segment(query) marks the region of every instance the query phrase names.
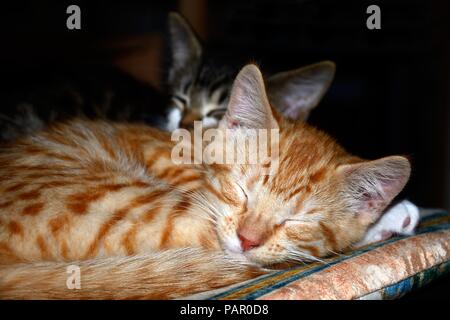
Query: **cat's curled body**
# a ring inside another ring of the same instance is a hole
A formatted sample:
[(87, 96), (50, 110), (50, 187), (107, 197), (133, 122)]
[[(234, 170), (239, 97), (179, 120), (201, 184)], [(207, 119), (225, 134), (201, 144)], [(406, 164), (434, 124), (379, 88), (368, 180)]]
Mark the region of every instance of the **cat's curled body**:
[[(165, 289), (161, 292), (161, 284), (185, 282), (182, 290), (188, 293), (200, 283), (189, 274), (211, 265), (212, 271), (217, 266), (210, 259), (215, 255), (209, 251), (220, 249), (210, 214), (202, 208), (202, 197), (210, 196), (203, 187), (205, 178), (200, 170), (172, 165), (170, 158), (172, 143), (169, 136), (143, 125), (131, 125), (79, 121), (53, 126), (48, 132), (23, 141), (4, 151), (1, 158), (3, 176), (9, 179), (3, 184), (0, 223), (0, 298), (21, 298), (29, 296), (36, 298), (128, 298), (132, 297), (151, 298), (167, 298), (181, 293)], [(65, 284), (65, 267), (72, 264), (79, 265), (82, 271), (82, 290), (69, 291)], [(206, 248), (208, 252), (200, 250), (160, 251), (175, 248), (196, 248)], [(54, 282), (61, 291), (47, 289), (48, 281)], [(36, 261), (56, 261), (41, 267)], [(227, 264), (219, 254), (217, 263)], [(131, 259), (122, 257), (138, 255)], [(15, 290), (9, 288), (13, 282)], [(136, 291), (136, 286), (144, 291)], [(181, 275), (174, 278), (175, 272)]]
[[(7, 147), (0, 154), (0, 174), (4, 181), (0, 188), (0, 298), (94, 298), (173, 298), (224, 286), (254, 277), (267, 271), (264, 267), (284, 261), (312, 260), (343, 250), (358, 242), (408, 180), (410, 169), (408, 159), (396, 156), (369, 161), (350, 155), (330, 137), (304, 123), (284, 119), (269, 105), (260, 71), (250, 64), (241, 71), (234, 84), (227, 113), (220, 123), (220, 129), (240, 127), (253, 128), (279, 129), (279, 166), (275, 175), (260, 175), (265, 165), (175, 165), (171, 159), (172, 143), (170, 135), (145, 126), (76, 120), (65, 124), (59, 124)], [(73, 265), (81, 267), (81, 289), (68, 289), (66, 267)]]

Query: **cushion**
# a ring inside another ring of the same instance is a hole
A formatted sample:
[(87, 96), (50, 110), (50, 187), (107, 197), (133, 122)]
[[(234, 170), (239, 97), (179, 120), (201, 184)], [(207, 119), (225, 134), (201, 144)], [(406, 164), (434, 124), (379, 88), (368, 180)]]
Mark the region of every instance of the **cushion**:
[(421, 219), (415, 235), (404, 237), (396, 237), (377, 243), (325, 260), (327, 263), (313, 263), (279, 271), (224, 289), (207, 292), (188, 297), (196, 299), (242, 299), (246, 300), (255, 299), (394, 299), (433, 281), (450, 271), (450, 214), (442, 211), (421, 209)]

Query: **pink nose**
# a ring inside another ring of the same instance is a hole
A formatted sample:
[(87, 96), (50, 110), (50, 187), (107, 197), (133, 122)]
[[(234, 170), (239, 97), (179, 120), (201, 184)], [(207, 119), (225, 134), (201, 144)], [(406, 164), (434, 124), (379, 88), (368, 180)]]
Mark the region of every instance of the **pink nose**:
[(243, 251), (247, 251), (254, 248), (258, 247), (261, 244), (259, 240), (251, 240), (247, 238), (240, 234), (238, 234), (238, 236), (240, 240)]

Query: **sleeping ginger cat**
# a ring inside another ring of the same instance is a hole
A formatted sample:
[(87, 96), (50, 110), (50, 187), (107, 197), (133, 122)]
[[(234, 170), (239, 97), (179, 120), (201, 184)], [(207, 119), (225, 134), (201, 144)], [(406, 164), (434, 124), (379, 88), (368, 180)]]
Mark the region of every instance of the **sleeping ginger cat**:
[[(234, 83), (227, 112), (219, 125), (220, 130), (235, 128), (256, 128), (279, 129), (279, 167), (275, 175), (261, 175), (263, 167), (272, 164), (210, 165), (175, 165), (171, 160), (171, 151), (174, 145), (169, 135), (145, 126), (77, 120), (55, 126), (3, 149), (0, 155), (0, 174), (2, 178), (0, 208), (0, 297), (4, 299), (28, 298), (89, 299), (126, 299), (174, 298), (224, 286), (248, 279), (269, 271), (270, 266), (276, 263), (313, 260), (344, 250), (361, 241), (391, 201), (402, 189), (409, 178), (410, 164), (405, 157), (395, 156), (369, 161), (350, 155), (330, 137), (306, 124), (283, 119), (269, 104), (260, 72), (256, 66), (248, 65), (240, 72)], [(81, 289), (67, 289), (67, 269), (71, 264), (81, 267)]]

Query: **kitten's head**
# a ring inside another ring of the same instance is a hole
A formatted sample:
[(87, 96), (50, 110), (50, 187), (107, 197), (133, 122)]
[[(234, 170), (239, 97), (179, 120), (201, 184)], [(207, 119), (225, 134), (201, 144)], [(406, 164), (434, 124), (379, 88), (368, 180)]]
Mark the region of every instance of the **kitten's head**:
[[(405, 157), (392, 156), (370, 161), (364, 160), (348, 153), (326, 134), (302, 122), (286, 119), (270, 106), (261, 74), (255, 65), (247, 65), (239, 74), (235, 80), (226, 114), (220, 122), (219, 130), (238, 128), (243, 129), (279, 129), (279, 144), (278, 169), (271, 175), (266, 175), (268, 164), (227, 165), (213, 174), (210, 178), (223, 197), (223, 201), (217, 201), (214, 205), (218, 213), (217, 232), (224, 250), (259, 264), (265, 265), (292, 260), (310, 260), (344, 250), (362, 239), (369, 226), (376, 221), (393, 198), (402, 190), (410, 176), (410, 163)], [(227, 139), (237, 139), (248, 133), (238, 130), (226, 135)]]
[[(223, 66), (216, 66), (213, 61), (204, 58), (202, 47), (198, 38), (185, 19), (176, 13), (170, 13), (169, 18), (169, 26), (172, 54), (172, 62), (169, 73), (169, 89), (171, 96), (171, 104), (168, 111), (168, 130), (172, 131), (177, 128), (182, 127), (188, 128), (192, 127), (194, 121), (202, 121), (203, 127), (216, 127), (225, 113), (228, 102), (232, 81), (237, 73)], [(269, 78), (267, 82), (269, 99), (274, 105), (285, 117), (295, 120), (305, 120), (313, 108), (315, 108), (327, 90), (334, 76), (335, 66), (333, 62), (325, 61), (313, 65), (277, 74)]]

